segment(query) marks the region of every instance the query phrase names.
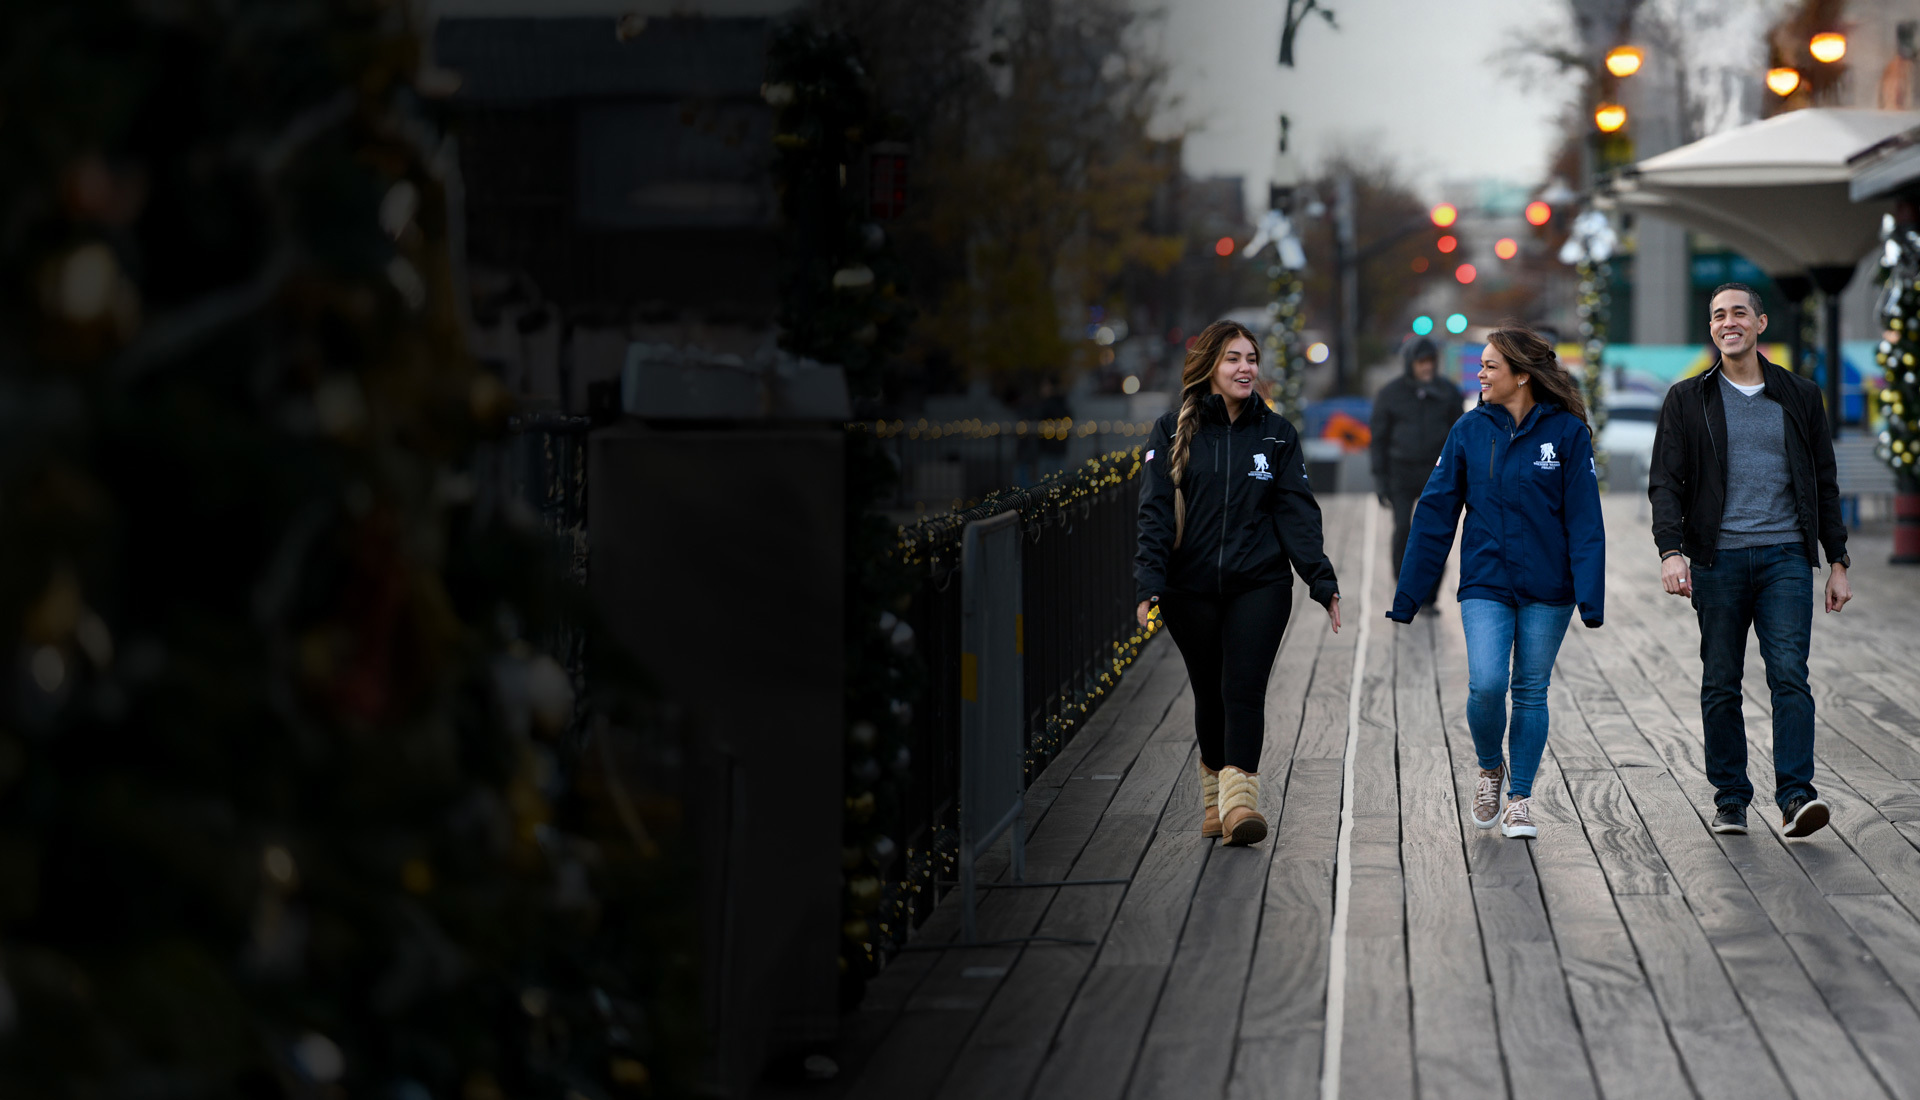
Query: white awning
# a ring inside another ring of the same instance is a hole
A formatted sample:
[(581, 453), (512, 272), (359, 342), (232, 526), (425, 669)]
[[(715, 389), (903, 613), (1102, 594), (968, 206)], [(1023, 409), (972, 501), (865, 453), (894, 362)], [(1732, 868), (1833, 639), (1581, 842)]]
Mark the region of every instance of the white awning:
[(1920, 123), (1920, 112), (1808, 108), (1751, 124), (1654, 156), (1629, 169), (1616, 188), (1618, 202), (1719, 237), (1770, 272), (1853, 266), (1877, 245), (1881, 215), (1892, 207), (1888, 202), (1854, 203), (1849, 195), (1850, 157)]

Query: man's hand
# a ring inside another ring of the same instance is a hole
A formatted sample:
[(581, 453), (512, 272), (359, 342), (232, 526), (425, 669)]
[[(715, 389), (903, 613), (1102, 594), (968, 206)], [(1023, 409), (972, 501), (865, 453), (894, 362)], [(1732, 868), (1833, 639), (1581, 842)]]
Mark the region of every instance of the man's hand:
[(1664, 591), (1671, 595), (1691, 597), (1692, 591), (1690, 571), (1684, 555), (1676, 554), (1663, 559), (1660, 567)]
[(1337, 634), (1341, 624), (1339, 609), (1340, 597), (1336, 594), (1330, 599), (1327, 609), (1333, 632)]
[(1825, 589), (1825, 604), (1827, 613), (1839, 612), (1853, 596), (1846, 566), (1833, 564)]
[(1152, 601), (1148, 600), (1139, 602), (1136, 611), (1136, 616), (1139, 626), (1144, 629), (1148, 626), (1150, 613), (1152, 605)]

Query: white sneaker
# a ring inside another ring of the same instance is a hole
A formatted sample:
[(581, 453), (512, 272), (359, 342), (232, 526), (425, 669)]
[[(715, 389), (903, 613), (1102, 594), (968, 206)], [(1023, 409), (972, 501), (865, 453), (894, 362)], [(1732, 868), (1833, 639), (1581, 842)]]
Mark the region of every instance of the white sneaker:
[(1530, 811), (1530, 797), (1523, 796), (1509, 800), (1501, 817), (1503, 835), (1509, 838), (1537, 838), (1537, 830), (1531, 820)]
[(1480, 770), (1477, 780), (1476, 791), (1471, 813), (1475, 826), (1483, 830), (1491, 829), (1499, 822), (1501, 802), (1506, 792), (1506, 770), (1504, 766), (1492, 771)]

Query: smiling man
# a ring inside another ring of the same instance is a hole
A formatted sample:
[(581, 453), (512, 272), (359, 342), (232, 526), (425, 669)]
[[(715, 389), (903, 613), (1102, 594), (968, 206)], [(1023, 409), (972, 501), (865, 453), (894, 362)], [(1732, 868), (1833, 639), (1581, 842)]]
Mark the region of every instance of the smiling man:
[(1744, 834), (1753, 787), (1748, 777), (1741, 686), (1748, 629), (1754, 629), (1764, 659), (1772, 701), (1777, 802), (1783, 813), (1782, 833), (1791, 838), (1811, 834), (1826, 825), (1830, 812), (1813, 787), (1814, 702), (1808, 687), (1812, 585), (1822, 548), (1832, 569), (1825, 586), (1825, 611), (1838, 613), (1851, 598), (1845, 528), (1840, 518), (1833, 448), (1819, 391), (1815, 384), (1765, 360), (1756, 349), (1768, 322), (1757, 293), (1742, 283), (1717, 287), (1708, 306), (1716, 360), (1708, 372), (1672, 385), (1661, 408), (1648, 480), (1664, 590), (1691, 599), (1700, 626), (1705, 769), (1716, 790), (1714, 832)]

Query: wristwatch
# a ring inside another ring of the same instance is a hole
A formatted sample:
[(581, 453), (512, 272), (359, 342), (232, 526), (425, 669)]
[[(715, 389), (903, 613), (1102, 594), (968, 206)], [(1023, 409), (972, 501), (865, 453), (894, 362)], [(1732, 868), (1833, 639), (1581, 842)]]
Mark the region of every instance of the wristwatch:
[(1829, 565), (1838, 565), (1843, 568), (1850, 568), (1851, 563), (1850, 554), (1844, 554), (1841, 558), (1836, 560), (1830, 559)]

